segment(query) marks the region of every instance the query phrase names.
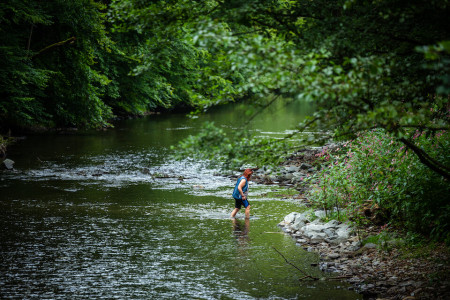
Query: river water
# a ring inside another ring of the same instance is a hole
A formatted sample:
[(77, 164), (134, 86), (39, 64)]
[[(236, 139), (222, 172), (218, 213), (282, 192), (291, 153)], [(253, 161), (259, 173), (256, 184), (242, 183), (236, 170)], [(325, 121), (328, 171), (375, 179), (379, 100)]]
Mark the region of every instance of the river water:
[[(293, 299), (361, 299), (345, 283), (337, 281), (298, 281), (304, 275), (286, 263), (273, 247), (285, 255), (288, 260), (312, 275), (319, 277), (331, 276), (310, 265), (318, 262), (318, 256), (295, 245), (295, 241), (281, 232), (277, 225), (288, 212), (297, 210), (296, 201), (277, 197), (282, 191), (274, 185), (269, 187), (255, 184), (250, 185), (251, 219), (246, 221), (241, 211), (235, 221), (228, 218), (234, 204), (230, 196), (235, 183), (231, 179), (218, 175), (217, 171), (209, 169), (205, 163), (191, 160), (177, 161), (170, 159), (170, 147), (186, 136), (197, 133), (203, 121), (211, 120), (231, 131), (242, 127), (246, 109), (245, 105), (234, 105), (217, 109), (196, 119), (188, 118), (183, 114), (155, 115), (140, 119), (121, 121), (115, 124), (115, 129), (102, 132), (80, 132), (65, 135), (51, 134), (27, 137), (9, 148), (10, 158), (15, 161), (15, 172), (0, 172), (0, 224), (1, 228), (0, 261), (0, 298), (5, 299)], [(260, 135), (276, 136), (288, 132), (290, 126), (312, 111), (308, 105), (295, 103), (288, 107), (274, 106), (244, 127)]]

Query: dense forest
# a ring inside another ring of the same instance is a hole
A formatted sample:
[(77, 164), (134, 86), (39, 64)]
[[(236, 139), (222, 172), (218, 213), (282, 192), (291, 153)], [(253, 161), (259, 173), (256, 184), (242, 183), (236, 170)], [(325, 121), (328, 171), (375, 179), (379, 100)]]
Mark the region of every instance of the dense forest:
[[(236, 167), (245, 162), (258, 165), (278, 163), (297, 145), (318, 144), (330, 141), (352, 141), (348, 150), (328, 156), (326, 163), (343, 168), (327, 169), (317, 187), (315, 198), (323, 206), (348, 203), (350, 194), (357, 195), (350, 200), (360, 204), (369, 198), (386, 209), (409, 229), (450, 241), (448, 221), (450, 210), (448, 200), (450, 175), (448, 149), (450, 74), (450, 33), (448, 22), (450, 3), (446, 0), (417, 1), (357, 0), (326, 1), (253, 0), (243, 1), (186, 0), (160, 1), (126, 0), (97, 1), (89, 0), (63, 1), (4, 0), (0, 5), (0, 89), (0, 125), (4, 133), (11, 129), (98, 128), (112, 126), (114, 117), (124, 115), (143, 115), (156, 110), (180, 108), (198, 112), (219, 104), (247, 99), (250, 112), (254, 114), (275, 102), (280, 96), (314, 102), (318, 110), (304, 122), (294, 126), (296, 132), (282, 140), (256, 139), (246, 135), (230, 138), (212, 124), (207, 124), (203, 133), (183, 141), (179, 147), (185, 155), (201, 154), (205, 157), (221, 157), (228, 167)], [(344, 173), (349, 163), (359, 172)], [(306, 130), (315, 134), (295, 136)], [(377, 179), (365, 175), (377, 173)]]
[(190, 27), (193, 16), (184, 15), (191, 8), (200, 7), (197, 13), (201, 15), (204, 9), (201, 3), (171, 3), (163, 1), (147, 5), (138, 1), (13, 1), (3, 1), (0, 7), (1, 41), (1, 87), (2, 95), (0, 105), (1, 126), (5, 131), (9, 128), (97, 127), (108, 126), (115, 115), (128, 114), (144, 114), (159, 108), (168, 108), (182, 105), (192, 107), (201, 102), (202, 98), (212, 99), (223, 92), (233, 96), (232, 84), (238, 80), (230, 74), (225, 74), (225, 66), (218, 66), (214, 59), (215, 55), (194, 45)]

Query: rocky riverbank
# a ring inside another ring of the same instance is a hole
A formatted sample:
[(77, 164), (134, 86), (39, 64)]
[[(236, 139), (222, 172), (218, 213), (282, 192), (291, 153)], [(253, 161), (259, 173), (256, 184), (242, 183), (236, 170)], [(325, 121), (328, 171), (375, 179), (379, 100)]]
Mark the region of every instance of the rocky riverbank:
[[(449, 272), (448, 263), (448, 256), (445, 249), (435, 249), (430, 257), (408, 258), (403, 257), (401, 251), (394, 246), (388, 251), (381, 250), (379, 245), (371, 243), (362, 243), (349, 223), (343, 223), (333, 220), (325, 223), (320, 221), (324, 211), (307, 211), (302, 213), (291, 212), (279, 225), (284, 231), (295, 239), (298, 245), (308, 251), (318, 252), (320, 259), (319, 267), (322, 271), (338, 273), (350, 283), (354, 289), (363, 295), (365, 299), (450, 299), (448, 276)], [(375, 227), (365, 229), (366, 234), (376, 234)]]
[(261, 168), (255, 173), (254, 181), (266, 184), (275, 184), (295, 188), (300, 194), (293, 197), (299, 200), (299, 207), (303, 212), (292, 212), (278, 225), (296, 241), (298, 245), (308, 251), (317, 252), (320, 256), (320, 262), (318, 266), (322, 271), (337, 273), (345, 279), (357, 291), (363, 295), (365, 299), (450, 299), (450, 279), (449, 256), (447, 248), (442, 245), (415, 256), (408, 255), (412, 251), (400, 246), (402, 240), (394, 240), (371, 243), (367, 237), (376, 237), (381, 230), (380, 226), (370, 226), (366, 228), (358, 228), (358, 235), (350, 223), (342, 223), (336, 220), (323, 222), (326, 212), (309, 208), (310, 203), (305, 195), (314, 179), (306, 184), (304, 179), (314, 175), (320, 167), (315, 162), (316, 158), (325, 150), (331, 151), (339, 145), (329, 145), (324, 148), (314, 148), (301, 150), (286, 160), (285, 164), (278, 169)]
[(307, 192), (310, 183), (314, 183), (314, 181), (307, 184), (305, 183), (305, 179), (313, 176), (316, 172), (320, 170), (320, 166), (314, 164), (317, 159), (317, 156), (325, 150), (332, 151), (339, 146), (336, 143), (322, 147), (317, 147), (307, 148), (299, 150), (290, 157), (278, 168), (267, 168), (263, 166), (256, 171), (252, 177), (252, 180), (258, 183), (265, 184), (274, 184), (294, 188), (300, 192)]

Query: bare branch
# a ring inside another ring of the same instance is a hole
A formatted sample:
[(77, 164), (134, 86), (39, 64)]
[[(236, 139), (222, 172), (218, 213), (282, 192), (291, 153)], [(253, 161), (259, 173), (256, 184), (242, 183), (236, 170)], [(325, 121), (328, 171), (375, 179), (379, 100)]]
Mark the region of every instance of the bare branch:
[(301, 280), (305, 279), (306, 278), (310, 278), (314, 280), (319, 280), (319, 278), (309, 275), (301, 269), (287, 260), (284, 255), (280, 252), (274, 247), (272, 247), (285, 261), (288, 264), (292, 266), (296, 269), (300, 271), (305, 276), (300, 279)]
[(52, 44), (42, 49), (32, 56), (33, 58), (39, 55), (45, 51), (47, 51), (47, 50), (57, 46), (62, 46), (68, 43), (73, 43), (76, 39), (76, 37), (72, 37), (68, 39), (63, 41)]

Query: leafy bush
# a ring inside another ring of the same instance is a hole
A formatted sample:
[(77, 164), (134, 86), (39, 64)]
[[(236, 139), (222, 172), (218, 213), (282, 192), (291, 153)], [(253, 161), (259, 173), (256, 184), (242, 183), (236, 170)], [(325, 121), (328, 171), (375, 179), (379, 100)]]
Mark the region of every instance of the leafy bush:
[[(326, 208), (339, 207), (348, 207), (352, 215), (361, 216), (360, 209), (369, 202), (372, 207), (378, 207), (388, 211), (392, 217), (393, 223), (401, 224), (407, 229), (412, 231), (430, 234), (436, 238), (446, 238), (449, 228), (450, 206), (448, 202), (450, 186), (447, 180), (433, 172), (419, 161), (416, 155), (409, 150), (402, 144), (381, 130), (374, 130), (362, 134), (356, 139), (344, 144), (338, 153), (323, 152), (320, 156), (329, 163), (329, 167), (322, 170), (318, 184), (311, 190), (310, 197), (316, 204)], [(412, 133), (411, 139), (418, 145), (429, 153), (438, 161), (444, 165), (448, 165), (450, 159), (446, 151), (449, 147), (449, 139), (448, 132), (440, 132), (432, 136), (425, 136), (420, 130)]]

